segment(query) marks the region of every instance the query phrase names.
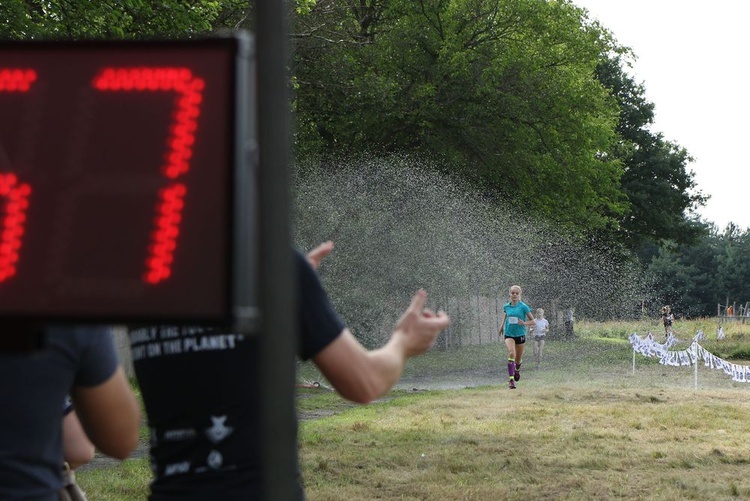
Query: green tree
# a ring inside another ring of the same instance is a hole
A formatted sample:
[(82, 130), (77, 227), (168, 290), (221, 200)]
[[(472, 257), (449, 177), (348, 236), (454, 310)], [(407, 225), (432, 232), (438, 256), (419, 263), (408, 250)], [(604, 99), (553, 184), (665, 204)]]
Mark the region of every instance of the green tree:
[(571, 226), (596, 229), (616, 228), (627, 207), (619, 188), (620, 162), (598, 154), (611, 148), (618, 112), (617, 104), (593, 75), (601, 55), (612, 47), (611, 37), (597, 26), (584, 23), (582, 11), (567, 1), (507, 0), (406, 0), (354, 2), (342, 0), (321, 1), (307, 16), (299, 16), (295, 23), (294, 69), (298, 152), (302, 155), (327, 151), (427, 152), (466, 177), (479, 181), (485, 191), (502, 202)]
[(727, 297), (732, 301), (745, 302), (750, 301), (750, 262), (748, 258), (750, 254), (750, 230), (741, 231), (735, 224), (729, 223), (719, 238), (719, 245), (716, 262), (717, 266), (716, 270), (719, 288), (716, 292), (718, 297), (716, 303), (724, 303)]
[(617, 127), (618, 141), (608, 153), (622, 162), (624, 169), (621, 181), (621, 188), (629, 203), (629, 209), (620, 220), (619, 240), (632, 250), (640, 252), (644, 259), (650, 258), (648, 252), (649, 244), (659, 245), (671, 241), (679, 244), (695, 242), (707, 232), (707, 227), (699, 222), (695, 211), (708, 199), (697, 189), (694, 179), (694, 173), (687, 168), (692, 159), (685, 149), (673, 142), (666, 140), (661, 133), (654, 133), (650, 130), (654, 121), (654, 105), (646, 100), (644, 84), (637, 84), (624, 68), (626, 64), (621, 53), (605, 58), (597, 68), (597, 77), (612, 93), (619, 103), (620, 119)]
[(714, 242), (705, 238), (700, 243), (689, 246), (684, 245), (672, 248), (663, 247), (650, 263), (648, 273), (653, 282), (651, 299), (652, 313), (656, 314), (662, 305), (671, 305), (675, 314), (691, 317), (714, 314), (720, 288), (716, 279), (717, 259)]
[(86, 0), (1, 0), (0, 5), (4, 18), (0, 28), (0, 39), (77, 39), (94, 38), (187, 37), (210, 32), (223, 11), (236, 10), (241, 2), (225, 1), (197, 0), (188, 2), (183, 0), (162, 0), (158, 2), (143, 0), (104, 0), (93, 2)]
[(750, 264), (746, 258), (750, 253), (750, 230), (741, 231), (736, 225), (730, 224), (720, 233), (713, 224), (708, 227), (709, 232), (693, 244), (664, 245), (648, 266), (648, 275), (653, 277), (653, 299), (656, 305), (673, 304), (677, 312), (691, 316), (716, 314), (716, 305), (727, 301), (744, 303), (750, 300)]

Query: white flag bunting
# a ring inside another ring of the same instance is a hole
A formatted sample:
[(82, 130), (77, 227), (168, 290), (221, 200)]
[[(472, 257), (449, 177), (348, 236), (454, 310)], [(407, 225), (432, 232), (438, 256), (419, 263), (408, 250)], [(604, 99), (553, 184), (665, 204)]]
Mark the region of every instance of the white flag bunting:
[(706, 338), (704, 334), (700, 329), (687, 349), (671, 351), (669, 348), (673, 347), (678, 341), (671, 333), (664, 343), (658, 343), (650, 332), (642, 338), (635, 333), (631, 334), (629, 339), (634, 351), (650, 358), (658, 358), (661, 364), (672, 366), (688, 366), (703, 360), (706, 367), (722, 370), (736, 382), (750, 382), (750, 366), (735, 364), (720, 358), (707, 351), (698, 342)]

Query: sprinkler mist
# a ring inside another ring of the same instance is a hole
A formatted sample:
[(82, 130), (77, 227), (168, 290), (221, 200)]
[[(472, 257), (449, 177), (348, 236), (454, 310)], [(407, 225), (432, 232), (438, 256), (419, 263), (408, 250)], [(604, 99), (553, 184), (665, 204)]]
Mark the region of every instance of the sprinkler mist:
[(524, 301), (534, 308), (543, 307), (552, 326), (552, 337), (564, 335), (564, 315), (574, 310), (576, 317), (601, 318), (625, 317), (639, 309), (642, 293), (637, 267), (616, 262), (605, 252), (578, 243), (548, 224), (530, 220), (484, 200), (464, 182), (438, 172), (432, 163), (407, 156), (389, 156), (310, 165), (297, 165), (293, 185), (295, 246), (304, 251), (325, 240), (334, 240), (337, 249), (321, 264), (320, 274), (338, 312), (356, 336), (368, 347), (381, 346), (417, 287), (429, 291), (428, 307), (448, 311), (453, 325), (441, 335), (435, 348), (442, 350), (477, 344), (498, 343), (497, 330), (510, 285), (519, 284), (524, 288)]

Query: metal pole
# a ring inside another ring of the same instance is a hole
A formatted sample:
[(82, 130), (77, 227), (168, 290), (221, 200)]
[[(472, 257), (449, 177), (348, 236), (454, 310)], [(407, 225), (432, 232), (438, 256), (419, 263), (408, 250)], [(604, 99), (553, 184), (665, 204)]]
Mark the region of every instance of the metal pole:
[(262, 319), (261, 340), (261, 431), (263, 439), (263, 478), (264, 500), (288, 500), (297, 498), (297, 428), (294, 399), (296, 336), (294, 280), (289, 209), (289, 110), (287, 64), (287, 3), (282, 1), (255, 0), (258, 71), (259, 210), (259, 284)]

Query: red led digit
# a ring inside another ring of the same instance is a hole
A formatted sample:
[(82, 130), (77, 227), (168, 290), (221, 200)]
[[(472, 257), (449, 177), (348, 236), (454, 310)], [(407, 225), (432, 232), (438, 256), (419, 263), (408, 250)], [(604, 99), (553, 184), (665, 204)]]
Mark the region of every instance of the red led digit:
[(5, 215), (2, 226), (2, 232), (0, 236), (0, 283), (16, 274), (16, 266), (22, 244), (22, 240), (25, 230), (26, 212), (28, 208), (28, 198), (31, 192), (30, 186), (25, 183), (19, 183), (17, 177), (11, 173), (6, 174), (0, 174), (0, 196), (6, 200), (5, 207)]
[(30, 69), (5, 68), (0, 70), (0, 92), (26, 92), (30, 90), (31, 86), (37, 77), (36, 72)]
[[(19, 259), (25, 229), (26, 215), (29, 204), (28, 200), (31, 190), (29, 184), (19, 182), (16, 175), (12, 173), (1, 173), (0, 178), (0, 195), (4, 200), (5, 215), (2, 221), (0, 237), (0, 284), (16, 274), (16, 265)], [(5, 68), (0, 70), (0, 92), (16, 92), (23, 93), (29, 91), (33, 83), (37, 78), (36, 71), (29, 69)]]
[(174, 253), (177, 247), (181, 221), (188, 187), (177, 180), (189, 170), (203, 95), (204, 81), (196, 77), (186, 68), (158, 67), (138, 67), (136, 68), (106, 68), (97, 75), (93, 81), (94, 89), (105, 92), (167, 92), (176, 94), (173, 114), (166, 143), (167, 149), (161, 171), (167, 185), (159, 191), (150, 243), (145, 262), (146, 269), (143, 278), (147, 283), (156, 284), (170, 277)]

